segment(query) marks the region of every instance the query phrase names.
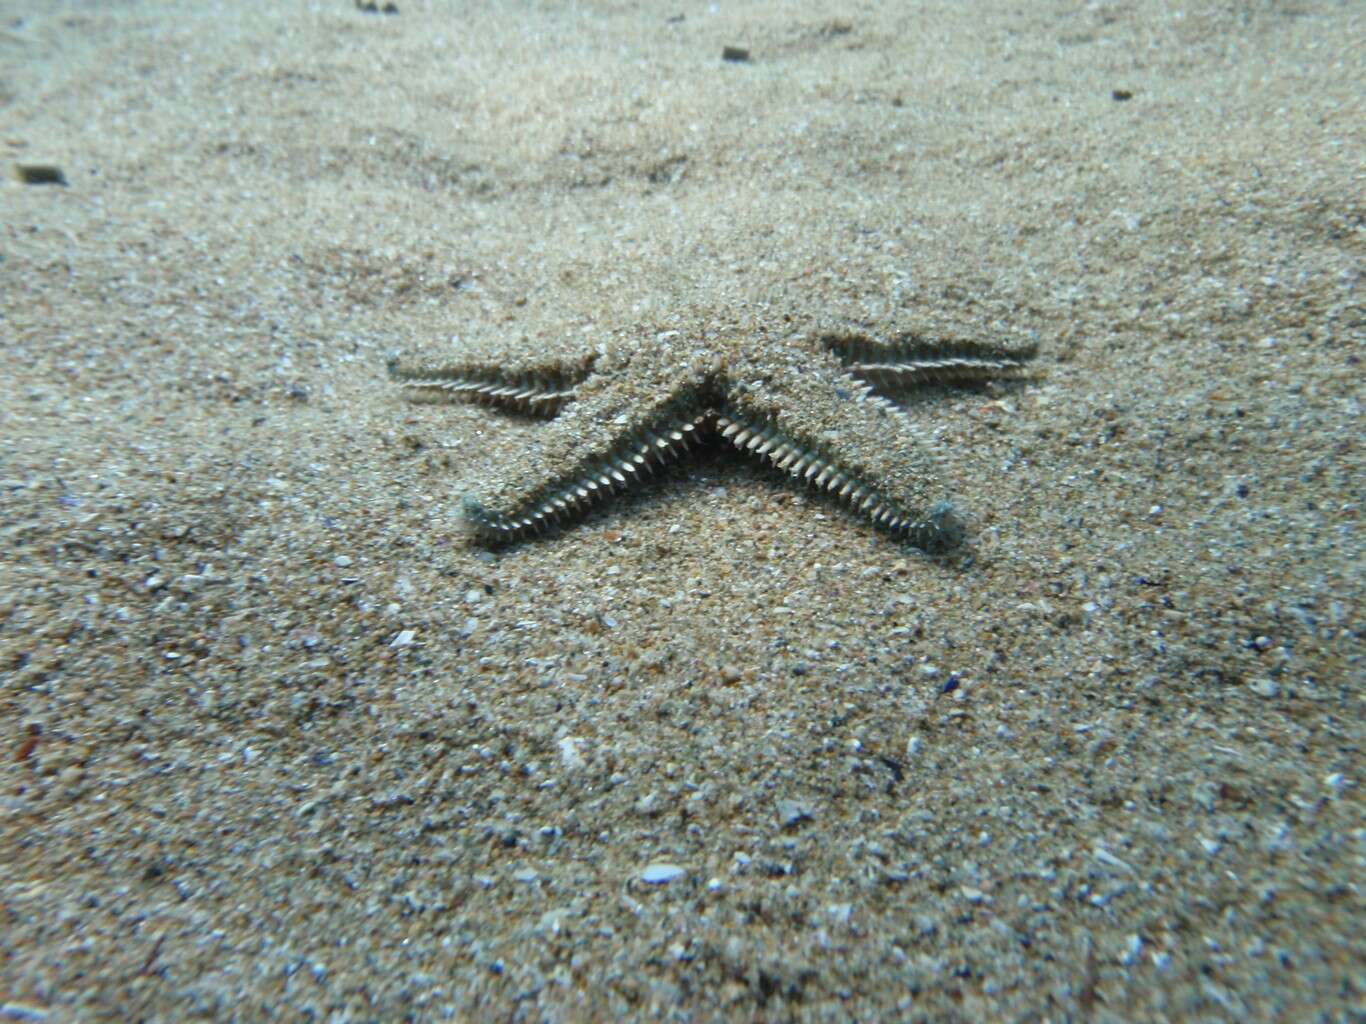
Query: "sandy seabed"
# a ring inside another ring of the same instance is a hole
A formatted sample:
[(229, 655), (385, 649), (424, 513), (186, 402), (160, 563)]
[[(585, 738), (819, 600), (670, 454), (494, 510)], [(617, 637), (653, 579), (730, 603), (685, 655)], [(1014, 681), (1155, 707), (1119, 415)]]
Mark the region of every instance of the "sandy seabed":
[[(0, 33), (0, 700), (0, 1020), (187, 1019), (442, 1020), (1360, 1020), (1366, 1009), (1363, 794), (1363, 223), (1366, 218), (1366, 10), (1357, 2), (701, 4), (460, 4), (401, 0), (392, 15), (342, 2), (11, 3)], [(467, 536), (460, 499), (527, 451), (542, 423), (472, 405), (407, 403), (383, 374), (390, 353), (573, 353), (755, 315), (800, 329), (829, 315), (979, 339), (1021, 331), (1039, 342), (1034, 378), (1005, 388), (945, 392), (906, 409), (971, 531), (960, 551), (930, 559), (756, 462), (707, 451), (545, 539), (488, 551)], [(66, 184), (22, 184), (18, 167), (58, 166)]]

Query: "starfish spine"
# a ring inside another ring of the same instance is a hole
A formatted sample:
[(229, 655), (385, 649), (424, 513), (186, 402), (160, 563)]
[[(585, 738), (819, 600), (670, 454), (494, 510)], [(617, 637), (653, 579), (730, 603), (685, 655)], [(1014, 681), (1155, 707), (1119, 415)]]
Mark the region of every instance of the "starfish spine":
[(551, 368), (514, 375), (506, 375), (494, 369), (469, 365), (436, 366), (432, 365), (406, 366), (392, 358), (387, 365), (390, 379), (401, 386), (422, 394), (433, 395), (446, 394), (530, 415), (545, 417), (553, 416), (574, 396), (576, 386), (589, 374), (591, 360), (580, 367)]
[(481, 536), (488, 540), (507, 541), (543, 532), (567, 519), (586, 513), (592, 506), (679, 458), (708, 423), (712, 413), (708, 411), (699, 414), (675, 417), (657, 427), (643, 430), (615, 446), (605, 456), (587, 459), (572, 472), (556, 480), (536, 495), (506, 511), (488, 509), (474, 499), (466, 499), (465, 513)]

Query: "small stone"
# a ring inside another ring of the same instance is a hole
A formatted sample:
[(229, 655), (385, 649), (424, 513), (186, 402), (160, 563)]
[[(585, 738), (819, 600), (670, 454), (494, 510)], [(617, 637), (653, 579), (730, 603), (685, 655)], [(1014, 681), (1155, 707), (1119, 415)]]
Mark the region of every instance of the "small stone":
[(567, 908), (557, 908), (544, 912), (539, 921), (538, 930), (544, 933), (558, 935), (565, 930), (565, 918), (569, 916), (570, 912)]
[(398, 633), (388, 645), (392, 648), (400, 648), (408, 646), (412, 644), (416, 634), (414, 630), (410, 629), (405, 629)]
[(980, 890), (974, 887), (964, 885), (959, 888), (960, 896), (967, 901), (974, 904), (991, 903), (990, 897)]
[(655, 862), (647, 866), (641, 873), (641, 880), (647, 884), (654, 885), (660, 885), (669, 883), (685, 875), (685, 869), (677, 865), (664, 862)]
[(1104, 848), (1097, 846), (1094, 851), (1094, 857), (1100, 863), (1110, 867), (1119, 869), (1131, 874), (1135, 873), (1133, 867), (1123, 860), (1117, 857)]
[(729, 685), (739, 682), (742, 677), (741, 669), (732, 664), (726, 664), (720, 667), (719, 673), (722, 683)]
[(653, 791), (647, 795), (642, 797), (635, 802), (634, 807), (635, 813), (644, 817), (652, 817), (659, 813), (660, 811), (657, 793)]
[(750, 59), (750, 52), (747, 48), (735, 46), (723, 46), (722, 60), (729, 62), (748, 62)]
[(1249, 681), (1247, 685), (1250, 690), (1258, 696), (1268, 699), (1278, 697), (1280, 690), (1279, 685), (1272, 679), (1265, 677), (1261, 677)]
[(46, 1008), (31, 1004), (18, 1002), (13, 1000), (7, 1000), (1, 1005), (4, 1020), (23, 1022), (40, 1022), (50, 1020), (50, 1015)]
[(1143, 940), (1138, 934), (1130, 934), (1126, 941), (1125, 947), (1119, 958), (1121, 965), (1129, 967), (1136, 963), (1140, 956), (1143, 948)]
[(353, 560), (349, 556), (343, 555), (339, 555), (334, 560), (334, 566), (341, 568), (345, 568), (350, 566), (353, 564)]
[(790, 828), (804, 822), (813, 820), (813, 813), (809, 805), (797, 800), (778, 800), (777, 808), (783, 828)]
[(61, 168), (57, 165), (47, 164), (16, 164), (15, 169), (18, 180), (24, 184), (31, 185), (55, 185), (66, 186), (68, 183)]
[(569, 771), (576, 771), (582, 768), (584, 764), (584, 760), (579, 748), (583, 741), (576, 737), (565, 737), (560, 740), (558, 744), (561, 762), (564, 768)]

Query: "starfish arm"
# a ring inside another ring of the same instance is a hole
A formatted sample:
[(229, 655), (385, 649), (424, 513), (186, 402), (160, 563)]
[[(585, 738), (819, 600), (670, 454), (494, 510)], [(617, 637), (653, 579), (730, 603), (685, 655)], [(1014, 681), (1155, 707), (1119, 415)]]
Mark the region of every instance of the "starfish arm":
[(465, 498), (465, 514), (482, 540), (498, 542), (540, 533), (562, 522), (579, 517), (596, 504), (625, 489), (677, 458), (706, 430), (712, 414), (705, 401), (702, 380), (661, 374), (651, 382), (628, 374), (591, 377), (581, 388), (577, 400), (569, 404), (557, 419), (542, 430), (517, 463), (482, 485), (480, 496)]
[(972, 385), (1000, 379), (1017, 379), (1027, 375), (1026, 364), (1035, 354), (1037, 347), (1033, 342), (987, 342), (971, 340), (931, 340), (915, 334), (904, 333), (885, 340), (854, 331), (835, 331), (820, 335), (820, 343), (843, 363), (850, 373), (883, 391), (906, 391), (919, 386), (940, 385)]
[(813, 486), (828, 491), (884, 529), (929, 552), (942, 552), (960, 544), (964, 531), (942, 489), (927, 452), (915, 442), (908, 418), (897, 407), (871, 393), (871, 387), (847, 374), (833, 357), (823, 353), (808, 358), (804, 365), (766, 363), (766, 369), (757, 364), (740, 374), (732, 373), (717, 420), (718, 433), (737, 448), (761, 458)]
[(573, 397), (575, 389), (588, 375), (597, 356), (591, 353), (576, 361), (524, 360), (520, 363), (489, 360), (470, 360), (446, 363), (405, 363), (393, 358), (388, 363), (389, 377), (397, 384), (425, 397), (451, 396), (500, 407), (507, 410), (535, 416), (553, 416)]

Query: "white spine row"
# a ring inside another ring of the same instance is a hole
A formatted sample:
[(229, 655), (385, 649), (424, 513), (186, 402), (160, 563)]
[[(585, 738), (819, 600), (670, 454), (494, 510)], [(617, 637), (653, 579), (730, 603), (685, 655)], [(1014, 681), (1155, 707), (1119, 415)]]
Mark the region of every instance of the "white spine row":
[(957, 357), (953, 358), (916, 360), (911, 362), (853, 362), (848, 369), (865, 379), (889, 383), (902, 388), (917, 384), (950, 383), (967, 383), (1005, 376), (1022, 365), (1017, 361), (982, 359)]
[(501, 384), (461, 378), (406, 378), (398, 381), (401, 386), (426, 391), (441, 391), (493, 405), (520, 407), (531, 411), (548, 413), (556, 410), (574, 395), (573, 389), (549, 389), (527, 384)]
[(875, 523), (888, 530), (899, 532), (909, 529), (913, 525), (910, 517), (895, 508), (893, 504), (848, 472), (816, 453), (804, 449), (770, 426), (754, 427), (726, 415), (719, 415), (715, 423), (721, 436), (739, 449), (767, 459), (778, 468), (815, 487), (827, 490), (856, 510), (868, 515)]
[(506, 539), (538, 533), (567, 519), (579, 516), (593, 505), (676, 459), (699, 435), (711, 414), (703, 413), (693, 417), (679, 420), (667, 427), (643, 431), (621, 450), (583, 468), (565, 484), (559, 485), (551, 496), (533, 501), (528, 509), (507, 514), (491, 513), (477, 506), (471, 509), (470, 515), (477, 527), (488, 535)]

